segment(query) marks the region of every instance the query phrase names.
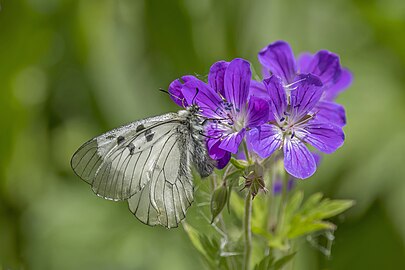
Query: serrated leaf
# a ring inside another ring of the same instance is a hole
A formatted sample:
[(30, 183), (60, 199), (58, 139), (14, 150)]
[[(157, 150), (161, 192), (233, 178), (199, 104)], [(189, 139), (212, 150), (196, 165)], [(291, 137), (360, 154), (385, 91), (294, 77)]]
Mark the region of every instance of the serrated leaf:
[(298, 191), (294, 193), (294, 194), (288, 202), (285, 210), (287, 215), (288, 214), (292, 214), (298, 210), (302, 202), (304, 196), (302, 191)]
[(328, 229), (332, 230), (336, 229), (336, 226), (332, 223), (324, 221), (310, 221), (306, 222), (303, 222), (297, 223), (291, 226), (291, 229), (287, 235), (289, 239), (291, 239), (308, 234), (318, 231)]
[(348, 209), (354, 205), (354, 201), (350, 200), (334, 200), (324, 199), (324, 200), (320, 202), (318, 206), (313, 209), (312, 211), (308, 211), (307, 216), (313, 219), (319, 219), (319, 220), (333, 217), (343, 212)]
[(302, 214), (303, 213), (307, 213), (305, 212), (312, 210), (321, 200), (323, 196), (323, 194), (319, 192), (310, 196), (304, 203), (301, 209)]

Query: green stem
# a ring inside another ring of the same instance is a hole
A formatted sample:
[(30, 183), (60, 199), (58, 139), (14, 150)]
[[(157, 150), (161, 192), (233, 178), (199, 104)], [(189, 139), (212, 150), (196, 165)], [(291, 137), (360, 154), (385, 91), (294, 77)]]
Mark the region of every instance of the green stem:
[(249, 152), (245, 141), (243, 141), (243, 145), (244, 151), (246, 157), (246, 161), (250, 164), (251, 162)]
[(249, 189), (248, 193), (245, 200), (245, 209), (244, 230), (245, 246), (244, 255), (244, 264), (243, 269), (245, 270), (249, 270), (250, 264), (251, 255), (252, 243), (251, 221), (252, 209), (252, 201), (251, 190)]

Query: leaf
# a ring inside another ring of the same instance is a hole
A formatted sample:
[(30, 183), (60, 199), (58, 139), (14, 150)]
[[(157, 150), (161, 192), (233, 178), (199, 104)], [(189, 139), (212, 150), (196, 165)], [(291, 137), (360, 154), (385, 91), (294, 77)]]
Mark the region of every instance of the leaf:
[(306, 200), (301, 209), (302, 214), (303, 213), (307, 213), (305, 212), (310, 211), (320, 202), (321, 198), (322, 200), (323, 194), (319, 192), (312, 195)]
[(319, 218), (324, 219), (333, 217), (343, 212), (352, 207), (355, 203), (353, 200), (325, 200), (321, 205), (320, 209)]
[(279, 259), (274, 263), (274, 267), (272, 269), (276, 270), (280, 270), (281, 269), (288, 263), (293, 259), (296, 253), (297, 252), (293, 252), (295, 253), (289, 254)]
[(266, 256), (255, 266), (254, 270), (266, 270), (270, 269), (274, 262), (274, 258), (273, 254), (270, 254)]
[(289, 217), (293, 216), (293, 215), (299, 208), (302, 202), (304, 196), (302, 191), (299, 191), (295, 192), (291, 199), (288, 202), (286, 206), (285, 213), (286, 218)]
[(272, 253), (266, 256), (255, 266), (254, 270), (279, 270), (283, 268), (286, 264), (292, 260), (296, 253), (295, 252), (287, 255), (285, 256), (278, 259), (276, 261)]
[(209, 264), (214, 263), (204, 248), (204, 247), (200, 239), (200, 234), (199, 234), (196, 229), (189, 225), (185, 222), (183, 222), (183, 227), (191, 241), (192, 244), (207, 261)]
[(289, 239), (291, 239), (304, 235), (312, 233), (318, 231), (327, 229), (334, 230), (336, 229), (336, 226), (332, 223), (324, 221), (310, 221), (306, 223), (302, 222), (298, 223), (291, 226), (291, 229), (287, 235)]

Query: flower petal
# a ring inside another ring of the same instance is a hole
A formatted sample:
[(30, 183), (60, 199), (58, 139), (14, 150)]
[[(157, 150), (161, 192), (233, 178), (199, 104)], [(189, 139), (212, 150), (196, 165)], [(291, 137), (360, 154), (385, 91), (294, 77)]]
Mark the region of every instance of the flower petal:
[(310, 74), (304, 75), (298, 75), (298, 81), (294, 84), (297, 85), (296, 89), (291, 90), (290, 102), (291, 108), (291, 116), (295, 121), (299, 121), (302, 117), (306, 116), (309, 111), (311, 111), (320, 99), (323, 92), (322, 83), (319, 78), (315, 76)]
[(266, 86), (269, 97), (272, 103), (271, 109), (275, 118), (276, 118), (279, 123), (282, 120), (285, 115), (283, 114), (286, 112), (287, 104), (287, 98), (285, 90), (279, 77), (273, 75), (269, 78), (264, 80), (264, 85)]
[(225, 96), (224, 89), (224, 80), (225, 72), (229, 64), (229, 62), (223, 61), (219, 61), (217, 62), (211, 66), (208, 77), (208, 82), (212, 89), (219, 93), (223, 96)]
[(338, 95), (339, 94), (351, 85), (353, 77), (351, 73), (346, 69), (342, 69), (340, 78), (336, 83), (332, 85), (327, 89), (325, 90), (323, 99), (330, 101), (334, 100)]
[(187, 106), (188, 106), (188, 104), (184, 97), (184, 96), (181, 90), (182, 88), (184, 83), (191, 80), (198, 80), (194, 76), (188, 75), (182, 77), (171, 82), (169, 86), (168, 91), (170, 95), (170, 98), (178, 105), (182, 107)]
[(251, 74), (250, 63), (245, 60), (237, 58), (231, 61), (225, 73), (224, 90), (225, 88), (225, 97), (228, 102), (232, 103), (234, 107), (237, 111), (244, 107), (247, 101), (249, 94), (249, 90), (251, 78)]
[(341, 68), (339, 58), (337, 55), (325, 50), (321, 50), (315, 54), (310, 62), (305, 65), (305, 61), (301, 60), (302, 65), (300, 72), (303, 73), (310, 73), (318, 76), (321, 80), (325, 87), (329, 87), (334, 84), (338, 81), (341, 75)]
[(183, 86), (181, 91), (186, 100), (188, 105), (194, 104), (198, 105), (201, 109), (203, 115), (207, 117), (218, 117), (218, 115), (221, 115), (222, 109), (221, 103), (222, 101), (216, 92), (210, 87), (205, 83), (197, 79), (193, 80), (188, 80)]
[(291, 48), (288, 43), (282, 41), (278, 41), (269, 45), (260, 51), (258, 55), (259, 62), (263, 65), (264, 68), (268, 70), (273, 74), (281, 77), (284, 83), (289, 83), (293, 82), (297, 70), (294, 56)]
[(225, 135), (221, 138), (222, 140), (219, 146), (219, 148), (230, 152), (234, 154), (236, 154), (238, 151), (239, 146), (241, 143), (245, 135), (245, 129), (242, 129), (241, 131)]
[(308, 178), (314, 174), (316, 170), (316, 163), (313, 156), (304, 143), (299, 140), (299, 139), (295, 137), (292, 140), (290, 137), (286, 137), (284, 141), (284, 147), (283, 145), (284, 155), (284, 165), (287, 172), (291, 175), (297, 178), (302, 179)]
[(253, 97), (251, 97), (249, 101), (247, 115), (247, 121), (246, 126), (251, 128), (262, 124), (268, 121), (269, 121), (269, 111), (270, 113), (269, 105), (268, 101), (259, 98)]
[(308, 68), (312, 61), (314, 56), (311, 54), (307, 52), (306, 52), (299, 55), (298, 58), (297, 62), (298, 68), (299, 73), (307, 73)]
[(226, 153), (222, 158), (217, 160), (217, 165), (215, 166), (219, 169), (223, 169), (229, 162), (231, 158), (231, 154), (230, 152), (226, 152)]
[(269, 96), (266, 88), (263, 82), (259, 82), (254, 80), (251, 80), (250, 85), (249, 97), (255, 97), (265, 99), (269, 99)]
[(221, 143), (220, 139), (208, 139), (207, 142), (207, 146), (208, 152), (211, 158), (217, 160), (223, 158), (227, 151), (223, 150), (224, 149), (219, 148), (220, 143)]
[(277, 150), (281, 147), (283, 138), (282, 131), (277, 126), (269, 124), (264, 124), (257, 128), (250, 130), (247, 135), (247, 140), (250, 147), (262, 158), (266, 158), (270, 156)]
[(319, 150), (319, 151), (330, 154), (337, 150), (339, 147), (343, 145), (345, 137), (342, 128), (338, 126), (331, 123), (325, 122), (321, 122), (314, 120), (309, 121), (304, 129), (306, 132), (297, 131), (295, 135)]
[(346, 125), (346, 116), (344, 107), (336, 103), (327, 101), (319, 101), (313, 110), (316, 115), (315, 117), (318, 121), (323, 122), (332, 122), (332, 123), (342, 127)]

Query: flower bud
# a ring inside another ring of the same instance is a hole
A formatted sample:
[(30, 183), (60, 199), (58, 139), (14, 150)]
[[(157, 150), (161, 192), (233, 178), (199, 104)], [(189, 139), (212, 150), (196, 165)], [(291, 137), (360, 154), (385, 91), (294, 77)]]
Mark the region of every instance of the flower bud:
[(211, 198), (211, 208), (212, 218), (211, 223), (213, 222), (215, 218), (219, 215), (227, 203), (228, 191), (227, 187), (225, 185), (221, 185), (220, 187), (215, 190)]

